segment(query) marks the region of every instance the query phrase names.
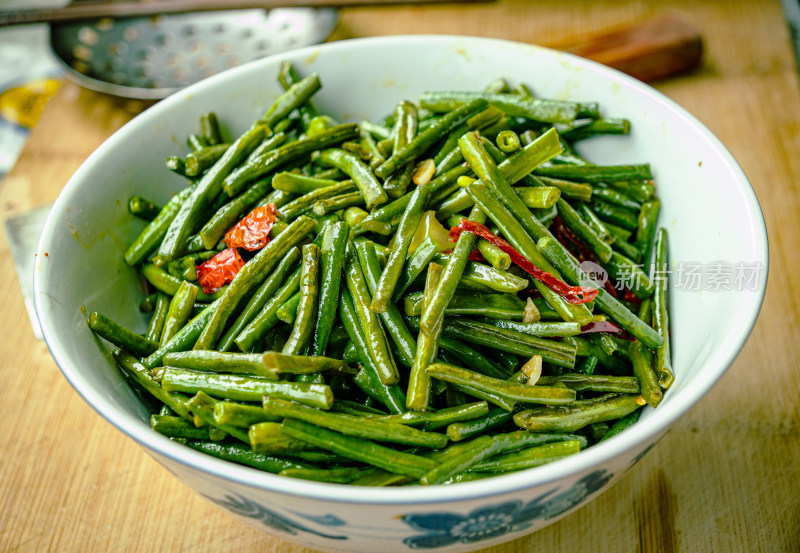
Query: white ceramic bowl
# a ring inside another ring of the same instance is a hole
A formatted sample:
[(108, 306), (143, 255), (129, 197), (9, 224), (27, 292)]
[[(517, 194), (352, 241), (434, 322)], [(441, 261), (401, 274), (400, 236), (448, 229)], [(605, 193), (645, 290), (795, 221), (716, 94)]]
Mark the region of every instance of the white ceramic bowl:
[[(601, 493), (638, 460), (725, 372), (746, 340), (757, 317), (766, 285), (768, 253), (765, 226), (757, 200), (743, 172), (718, 140), (690, 114), (653, 89), (603, 66), (555, 51), (500, 40), (441, 36), (401, 36), (337, 42), (270, 57), (229, 71), (181, 91), (144, 112), (106, 141), (70, 179), (54, 206), (41, 237), (35, 273), (35, 304), (46, 342), (68, 381), (101, 415), (137, 442), (189, 487), (251, 525), (317, 550), (398, 552), (417, 548), (451, 552), (484, 548), (529, 533), (558, 519)], [(496, 478), (452, 486), (385, 489), (347, 487), (294, 480), (227, 463), (185, 448), (150, 430), (147, 410), (122, 380), (105, 345), (90, 334), (80, 308), (102, 312), (140, 331), (147, 321), (132, 308), (142, 297), (136, 273), (124, 264), (121, 253), (142, 226), (126, 212), (126, 199), (136, 193), (163, 203), (183, 182), (164, 169), (164, 157), (184, 150), (183, 139), (197, 128), (199, 115), (214, 109), (231, 134), (243, 131), (280, 93), (276, 80), (280, 59), (291, 59), (302, 73), (319, 71), (324, 85), (315, 103), (342, 121), (382, 117), (401, 99), (414, 99), (424, 90), (478, 90), (498, 76), (529, 84), (542, 97), (599, 102), (604, 115), (630, 118), (633, 130), (629, 136), (592, 139), (581, 146), (585, 156), (607, 164), (651, 162), (662, 204), (660, 223), (668, 229), (673, 283), (671, 291), (672, 343), (676, 382), (658, 409), (647, 409), (635, 426), (614, 438), (556, 463)], [(692, 274), (704, 274), (699, 286), (695, 286)]]

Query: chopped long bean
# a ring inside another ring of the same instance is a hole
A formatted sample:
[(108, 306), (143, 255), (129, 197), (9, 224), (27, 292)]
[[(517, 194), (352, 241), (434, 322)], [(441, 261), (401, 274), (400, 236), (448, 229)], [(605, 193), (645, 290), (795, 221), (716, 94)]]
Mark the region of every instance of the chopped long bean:
[(537, 408), (521, 411), (514, 415), (514, 419), (517, 425), (532, 432), (573, 432), (592, 423), (613, 420), (627, 415), (640, 407), (640, 396), (633, 394), (627, 394), (613, 397), (604, 401), (578, 406), (558, 406), (546, 408)]
[(562, 405), (572, 403), (575, 399), (575, 392), (569, 389), (558, 387), (521, 385), (505, 380), (495, 379), (452, 365), (441, 363), (434, 363), (427, 367), (426, 372), (430, 377), (468, 386), (476, 389), (495, 393), (513, 401), (550, 405)]
[[(467, 189), (470, 195), (489, 215), (511, 245), (537, 267), (557, 278), (561, 275), (546, 257), (542, 255), (532, 237), (532, 229), (543, 236), (550, 235), (549, 231), (535, 219), (530, 211), (526, 209), (520, 213), (523, 219), (517, 220), (506, 206), (514, 207), (516, 195), (507, 200), (503, 200), (486, 188), (473, 183)], [(578, 322), (582, 324), (588, 323), (591, 319), (591, 314), (585, 306), (570, 304), (544, 283), (538, 280), (534, 280), (533, 285), (564, 320)], [(523, 221), (529, 221), (528, 227), (523, 227)], [(516, 194), (512, 190), (505, 195), (511, 195)]]
[(301, 216), (290, 224), (290, 226), (275, 239), (271, 241), (240, 269), (216, 306), (210, 320), (195, 344), (195, 349), (212, 349), (221, 335), (228, 320), (247, 297), (251, 291), (259, 285), (268, 272), (274, 268), (288, 251), (298, 245), (315, 227), (315, 220)]
[(320, 151), (318, 161), (322, 163), (339, 169), (348, 175), (355, 183), (364, 199), (368, 208), (372, 208), (386, 203), (388, 197), (369, 167), (352, 154), (340, 149), (331, 148)]
[(527, 448), (514, 452), (494, 456), (471, 467), (469, 471), (478, 472), (496, 472), (501, 473), (539, 466), (576, 453), (581, 450), (581, 442), (577, 440), (565, 440)]
[(345, 248), (350, 226), (346, 222), (338, 221), (323, 231), (323, 237), (321, 249), (321, 265), (319, 303), (315, 327), (311, 337), (311, 344), (310, 351), (311, 355), (324, 355), (330, 338), (330, 333), (333, 327), (338, 309), (339, 294), (342, 275)]
[[(445, 267), (430, 301), (425, 306), (420, 318), (420, 328), (427, 334), (434, 334), (444, 315), (444, 312), (454, 293), (468, 261), (470, 253), (475, 245), (476, 237), (472, 233), (464, 232), (459, 237)], [(482, 224), (485, 220), (485, 214), (476, 207), (471, 211), (469, 219)]]
[(162, 292), (155, 292), (155, 301), (147, 330), (144, 337), (153, 342), (160, 342), (160, 338), (163, 330), (169, 308), (170, 298)]
[(370, 355), (379, 373), (380, 380), (385, 384), (394, 384), (400, 379), (394, 359), (388, 347), (384, 329), (378, 315), (369, 308), (369, 292), (363, 272), (357, 258), (355, 248), (348, 245), (348, 251), (346, 255), (346, 276), (347, 286), (351, 296), (361, 325), (365, 334)]
[(566, 201), (560, 199), (556, 204), (559, 215), (565, 223), (575, 234), (578, 238), (586, 244), (600, 261), (604, 263), (611, 259), (613, 252), (611, 246), (599, 236), (589, 223), (585, 222), (580, 216), (578, 212)]
[(304, 350), (311, 336), (316, 321), (319, 295), (319, 248), (313, 244), (303, 245), (302, 252), (303, 262), (302, 266), (299, 304), (292, 331), (283, 348), (282, 353), (286, 355), (296, 355)]
[[(663, 397), (663, 393), (659, 383), (659, 379), (655, 370), (653, 353), (646, 346), (639, 341), (633, 344), (630, 356), (632, 364), (633, 373), (639, 382), (641, 390), (641, 395), (650, 407), (657, 407)], [(644, 320), (650, 320), (652, 317), (652, 302), (649, 298), (642, 302), (638, 315)]]
[(241, 401), (260, 401), (263, 395), (294, 401), (328, 410), (333, 402), (332, 392), (327, 385), (304, 383), (276, 381), (263, 377), (228, 374), (218, 374), (166, 367), (161, 378), (161, 385), (168, 392), (175, 391), (193, 393), (201, 391), (217, 397)]
[(415, 189), (401, 219), (395, 236), (395, 240), (386, 264), (375, 289), (370, 307), (375, 312), (384, 312), (388, 309), (388, 305), (392, 298), (397, 283), (400, 278), (408, 249), (421, 219), (424, 208), (430, 193), (427, 188), (420, 186)]
[(277, 324), (278, 320), (277, 312), (280, 307), (293, 296), (299, 288), (301, 280), (301, 272), (298, 268), (286, 281), (276, 293), (266, 303), (258, 314), (234, 337), (234, 342), (242, 352), (247, 352), (270, 330)]
[(242, 311), (221, 338), (217, 346), (220, 351), (228, 351), (232, 346), (235, 340), (239, 335), (256, 317), (265, 305), (278, 291), (286, 277), (300, 258), (300, 250), (295, 247), (288, 251), (278, 265), (250, 298)]
[(642, 252), (642, 260), (645, 270), (649, 272), (656, 232), (658, 215), (660, 211), (660, 202), (656, 199), (652, 199), (643, 204), (639, 213), (638, 222), (636, 233), (636, 245)]
[(649, 164), (623, 165), (605, 166), (595, 165), (585, 166), (563, 165), (555, 165), (539, 168), (534, 171), (535, 175), (552, 177), (589, 183), (640, 180), (651, 180), (652, 176)]
[[(640, 319), (600, 286), (595, 284), (598, 288), (598, 294), (595, 300), (598, 306), (614, 319), (618, 323), (632, 334), (643, 341), (648, 347), (655, 348), (663, 343), (663, 338), (649, 325)], [(544, 238), (539, 241), (538, 246), (547, 257), (574, 283), (589, 281), (590, 277), (583, 272), (577, 262), (562, 245), (553, 239)]]
[(420, 102), (422, 107), (436, 111), (448, 111), (457, 106), (480, 99), (485, 101), (509, 115), (522, 117), (536, 121), (554, 123), (569, 123), (580, 117), (591, 117), (597, 114), (597, 106), (593, 104), (581, 104), (573, 102), (525, 97), (511, 94), (476, 92), (428, 92), (421, 95)]
[(376, 175), (382, 178), (387, 178), (407, 162), (423, 153), (438, 140), (463, 123), (472, 116), (484, 109), (487, 104), (485, 100), (477, 99), (452, 110), (431, 126), (419, 133), (409, 142), (397, 151), (393, 152), (392, 156), (374, 170)]
[(286, 419), (282, 425), (282, 431), (291, 436), (343, 456), (381, 468), (390, 472), (407, 475), (418, 479), (437, 465), (434, 461), (420, 456), (402, 452), (377, 444), (371, 441), (346, 435), (295, 419)]
[(320, 149), (335, 146), (358, 136), (358, 127), (354, 124), (343, 124), (325, 130), (312, 136), (308, 136), (286, 144), (274, 150), (268, 151), (240, 166), (228, 175), (224, 180), (222, 186), (229, 196), (235, 196), (247, 187), (254, 180), (279, 168), (290, 164)]
[(674, 374), (672, 368), (670, 345), (670, 336), (668, 308), (668, 257), (667, 234), (665, 229), (661, 228), (657, 231), (655, 251), (656, 287), (654, 296), (653, 319), (653, 327), (660, 337), (662, 342), (655, 347), (655, 368), (662, 389), (669, 389), (674, 381)]
[(143, 336), (132, 331), (106, 316), (97, 312), (92, 312), (87, 319), (87, 324), (92, 331), (101, 337), (107, 340), (116, 346), (127, 350), (140, 356), (145, 356), (154, 352), (159, 347), (157, 343)]
[(197, 286), (186, 281), (182, 281), (176, 293), (170, 302), (163, 328), (160, 340), (160, 347), (166, 345), (169, 341), (189, 320), (199, 290)]
[(199, 115), (200, 128), (185, 138), (192, 153), (167, 156), (167, 169), (189, 179), (163, 207), (129, 194), (127, 216), (147, 222), (123, 255), (126, 264), (142, 277), (147, 302), (112, 311), (120, 320), (146, 323), (146, 333), (138, 334), (95, 312), (86, 318), (90, 329), (116, 346), (113, 356), (121, 374), (150, 407), (152, 430), (199, 452), (283, 476), (336, 485), (451, 485), (554, 462), (615, 435), (637, 421), (642, 406), (658, 407), (675, 377), (670, 357), (666, 231), (657, 228), (660, 203), (648, 163), (609, 165), (582, 157), (572, 142), (607, 134), (629, 134), (629, 120), (604, 118), (597, 103), (538, 98), (524, 85), (497, 81), (481, 92), (426, 92), (417, 100), (401, 100), (384, 120), (340, 123), (311, 99), (322, 86), (318, 75), (301, 76), (289, 61), (281, 63), (278, 80), (284, 92), (265, 104), (264, 115), (227, 142), (228, 129), (211, 110)]
[(574, 347), (566, 343), (534, 336), (514, 330), (500, 328), (494, 325), (464, 318), (447, 318), (441, 331), (444, 336), (455, 338), (507, 352), (528, 357), (535, 355), (541, 355), (544, 360), (570, 369), (574, 367), (576, 351)]
[(187, 187), (172, 197), (169, 201), (150, 222), (124, 253), (125, 262), (133, 267), (145, 259), (159, 244), (166, 234), (168, 229), (177, 215), (182, 205), (192, 193), (193, 187)]
[[(418, 109), (413, 103), (406, 101), (400, 101), (395, 110), (395, 124), (392, 130), (393, 140), (392, 151), (399, 151), (403, 148), (416, 136), (418, 124)], [(415, 164), (410, 160), (403, 165), (400, 170), (386, 178), (383, 186), (390, 198), (396, 198), (404, 194), (411, 182)]]
[[(427, 332), (421, 328), (418, 336), (417, 345), (409, 378), (406, 405), (408, 409), (425, 410), (428, 406), (431, 393), (431, 382), (426, 370), (435, 359), (438, 352), (442, 318), (440, 318)], [(444, 270), (440, 265), (433, 263), (428, 266), (424, 295), (423, 310), (434, 298)]]
[(394, 296), (395, 300), (399, 298), (417, 278), (434, 258), (438, 251), (438, 246), (432, 238), (428, 236), (416, 249), (409, 257), (404, 264), (403, 271), (396, 286)]
[(332, 413), (273, 398), (266, 398), (263, 403), (264, 412), (268, 415), (296, 419), (348, 435), (379, 441), (431, 448), (440, 448), (445, 446), (448, 441), (447, 435), (419, 430), (400, 424), (339, 413)]
[[(398, 361), (407, 367), (411, 367), (414, 361), (414, 357), (417, 350), (417, 344), (412, 335), (406, 326), (400, 311), (395, 303), (387, 302), (387, 308), (380, 316), (387, 334), (395, 344), (396, 348)], [(380, 275), (380, 266), (373, 243), (357, 238), (355, 245), (359, 260), (370, 292), (374, 295), (377, 288)]]
[(278, 473), (284, 470), (305, 468), (310, 466), (306, 463), (255, 453), (250, 447), (235, 443), (217, 443), (194, 440), (186, 440), (182, 443), (190, 448), (218, 458), (248, 466), (272, 473)]
[(239, 165), (264, 137), (265, 130), (264, 126), (256, 124), (243, 134), (227, 149), (223, 155), (203, 176), (181, 206), (167, 229), (155, 259), (157, 264), (162, 264), (175, 258), (181, 254), (191, 233), (195, 232), (213, 204), (222, 188), (224, 179)]
[(342, 293), (340, 305), (340, 317), (351, 341), (355, 344), (357, 353), (364, 368), (356, 377), (363, 375), (374, 395), (393, 413), (399, 413), (405, 410), (406, 396), (397, 384), (386, 385), (381, 379), (372, 357), (369, 352), (366, 335), (360, 323), (352, 297), (346, 286)]

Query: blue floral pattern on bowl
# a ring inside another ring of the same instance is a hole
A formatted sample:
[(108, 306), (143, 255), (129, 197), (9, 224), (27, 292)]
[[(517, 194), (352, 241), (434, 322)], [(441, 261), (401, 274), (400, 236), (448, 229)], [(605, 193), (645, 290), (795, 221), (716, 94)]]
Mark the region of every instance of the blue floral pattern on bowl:
[(510, 501), (488, 507), (477, 508), (465, 516), (455, 513), (428, 513), (403, 515), (403, 519), (408, 525), (425, 534), (404, 538), (404, 543), (412, 549), (430, 549), (447, 546), (457, 543), (474, 543), (530, 528), (533, 521), (550, 519), (564, 513), (580, 503), (589, 496), (600, 490), (613, 477), (604, 470), (597, 470), (585, 476), (569, 489), (556, 494), (552, 491), (526, 503), (519, 501)]
[[(434, 549), (460, 543), (476, 543), (530, 528), (535, 521), (552, 519), (568, 511), (604, 487), (614, 477), (605, 470), (597, 470), (583, 477), (567, 490), (552, 490), (528, 502), (513, 500), (475, 509), (465, 515), (451, 512), (405, 514), (398, 518), (412, 529), (422, 533), (403, 538), (402, 543), (410, 549)], [(253, 519), (273, 530), (291, 535), (307, 533), (334, 540), (345, 540), (356, 536), (341, 535), (345, 533), (358, 533), (358, 527), (348, 527), (347, 522), (332, 514), (317, 516), (299, 513), (292, 513), (317, 525), (339, 528), (342, 533), (333, 534), (321, 532), (253, 501), (237, 494), (218, 499), (206, 496), (211, 501), (237, 515)]]
[[(259, 521), (265, 526), (276, 531), (296, 535), (300, 532), (310, 533), (322, 537), (335, 540), (346, 540), (348, 536), (325, 534), (294, 521), (249, 499), (239, 496), (226, 495), (224, 499), (218, 499), (205, 495), (207, 499), (237, 515), (247, 517)], [(345, 525), (344, 521), (333, 515), (328, 515), (312, 519), (316, 522), (331, 526)]]

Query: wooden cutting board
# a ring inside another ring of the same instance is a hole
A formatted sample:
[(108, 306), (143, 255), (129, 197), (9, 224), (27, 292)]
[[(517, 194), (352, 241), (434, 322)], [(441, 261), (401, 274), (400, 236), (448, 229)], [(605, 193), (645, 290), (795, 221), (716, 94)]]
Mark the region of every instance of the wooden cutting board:
[[(732, 152), (747, 173), (759, 197), (767, 221), (771, 248), (770, 284), (761, 316), (747, 345), (721, 382), (635, 467), (607, 493), (574, 514), (531, 536), (485, 551), (495, 553), (594, 551), (599, 553), (682, 552), (800, 552), (800, 499), (796, 461), (800, 455), (800, 372), (796, 367), (800, 352), (794, 325), (800, 320), (800, 301), (793, 291), (798, 261), (800, 191), (795, 182), (800, 170), (800, 96), (798, 74), (780, 4), (777, 0), (614, 1), (610, 0), (537, 1), (505, 0), (492, 4), (346, 9), (334, 38), (406, 33), (453, 33), (499, 37), (545, 44), (568, 43), (664, 13), (677, 15), (701, 29), (706, 51), (700, 69), (691, 75), (658, 82), (657, 87), (702, 120)], [(0, 443), (0, 551), (28, 552), (141, 551), (216, 551), (310, 552), (235, 522), (181, 485), (142, 450), (90, 409), (62, 377), (43, 343), (33, 338), (11, 263), (0, 266), (0, 304), (2, 311), (0, 395), (5, 433)], [(4, 218), (53, 200), (76, 168), (107, 136), (144, 108), (144, 104), (97, 95), (65, 82), (45, 111), (15, 169), (0, 183), (0, 216)], [(10, 248), (3, 238), (0, 253), (7, 260)]]

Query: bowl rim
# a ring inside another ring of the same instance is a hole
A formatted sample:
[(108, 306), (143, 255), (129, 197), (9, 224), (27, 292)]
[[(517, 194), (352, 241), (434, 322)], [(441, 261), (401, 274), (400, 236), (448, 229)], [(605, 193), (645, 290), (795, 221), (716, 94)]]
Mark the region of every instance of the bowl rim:
[(350, 39), (305, 47), (269, 56), (220, 73), (186, 88), (142, 112), (107, 139), (83, 163), (64, 186), (52, 208), (40, 237), (37, 255), (47, 250), (48, 239), (56, 227), (55, 214), (62, 212), (66, 196), (101, 157), (123, 139), (125, 129), (130, 125), (139, 125), (158, 118), (161, 112), (214, 81), (226, 79), (234, 73), (249, 71), (256, 65), (268, 65), (288, 57), (306, 59), (322, 49), (332, 51), (386, 44), (428, 43), (432, 48), (467, 42), (472, 46), (500, 46), (522, 48), (559, 56), (586, 71), (610, 77), (625, 86), (632, 87), (698, 130), (699, 135), (717, 152), (735, 176), (754, 218), (755, 241), (763, 254), (764, 277), (756, 293), (747, 295), (747, 319), (739, 322), (734, 333), (736, 347), (721, 348), (703, 364), (708, 368), (699, 375), (693, 387), (682, 391), (681, 397), (659, 405), (659, 417), (650, 417), (636, 424), (636, 431), (627, 431), (577, 454), (548, 465), (453, 486), (376, 488), (313, 482), (287, 478), (223, 460), (189, 449), (145, 427), (128, 423), (140, 420), (121, 409), (116, 409), (79, 374), (70, 368), (66, 354), (54, 337), (55, 330), (43, 314), (47, 293), (43, 290), (40, 270), (34, 270), (34, 304), (45, 342), (64, 377), (86, 402), (111, 424), (149, 451), (194, 470), (246, 487), (308, 499), (353, 504), (387, 505), (394, 504), (436, 504), (508, 494), (574, 477), (603, 465), (626, 452), (659, 439), (676, 420), (698, 402), (726, 372), (745, 344), (757, 320), (766, 292), (769, 268), (769, 251), (766, 224), (755, 192), (742, 169), (721, 141), (698, 119), (663, 93), (621, 72), (574, 55), (535, 45), (495, 38), (437, 34), (433, 35), (396, 35)]

